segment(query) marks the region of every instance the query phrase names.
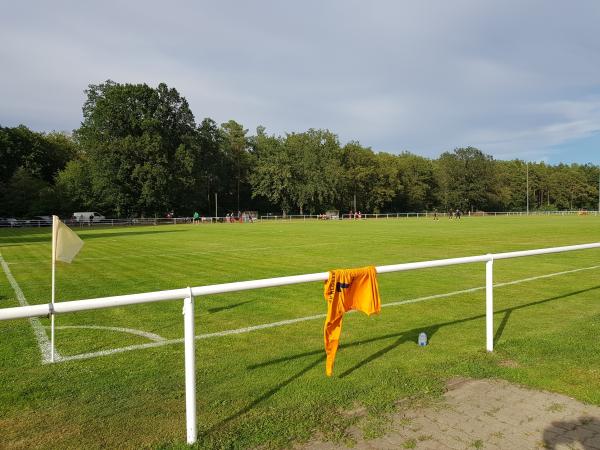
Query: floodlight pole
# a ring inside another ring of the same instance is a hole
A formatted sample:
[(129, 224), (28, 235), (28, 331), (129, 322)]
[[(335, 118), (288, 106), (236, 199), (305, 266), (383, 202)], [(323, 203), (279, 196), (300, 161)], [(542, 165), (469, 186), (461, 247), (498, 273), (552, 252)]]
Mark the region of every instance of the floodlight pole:
[(527, 211), (527, 215), (529, 215), (529, 181), (528, 166), (528, 162), (526, 162), (526, 193)]
[(195, 354), (194, 298), (192, 294), (192, 289), (188, 287), (189, 292), (188, 297), (184, 299), (183, 313), (184, 317), (184, 341), (185, 347), (184, 351), (185, 357), (185, 383), (186, 405), (186, 419), (187, 441), (190, 445), (196, 443), (197, 439), (196, 391)]

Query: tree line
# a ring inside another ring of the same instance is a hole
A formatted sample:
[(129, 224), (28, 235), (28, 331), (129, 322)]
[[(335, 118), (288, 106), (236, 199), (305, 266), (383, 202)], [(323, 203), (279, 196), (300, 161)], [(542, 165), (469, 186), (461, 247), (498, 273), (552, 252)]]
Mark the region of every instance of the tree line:
[(413, 212), (456, 209), (467, 211), (519, 211), (527, 208), (526, 183), (529, 176), (529, 200), (531, 210), (597, 209), (600, 167), (590, 164), (564, 164), (526, 163), (521, 160), (497, 160), (474, 147), (457, 148), (432, 159), (406, 152), (395, 154), (377, 152), (354, 141), (342, 145), (337, 136), (329, 130), (315, 129), (281, 135), (270, 134), (261, 126), (252, 134), (234, 119), (220, 125), (208, 117), (197, 123), (187, 101), (174, 89), (162, 83), (155, 88), (142, 84), (119, 84), (110, 80), (87, 88), (81, 126), (72, 133), (37, 133), (24, 126), (0, 128), (0, 216), (24, 217), (54, 213), (67, 217), (74, 211), (98, 211), (113, 217), (160, 216), (172, 211), (177, 215), (190, 215), (194, 210), (212, 216), (217, 200), (221, 216), (227, 211), (250, 210), (265, 212), (312, 214), (331, 209), (347, 211), (355, 208), (363, 212)]

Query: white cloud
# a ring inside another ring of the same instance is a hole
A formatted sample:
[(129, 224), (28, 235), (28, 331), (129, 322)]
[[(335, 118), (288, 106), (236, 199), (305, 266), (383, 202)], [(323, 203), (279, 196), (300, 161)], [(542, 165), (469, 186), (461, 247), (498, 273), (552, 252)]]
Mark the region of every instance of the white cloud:
[(0, 22), (0, 61), (0, 124), (13, 125), (22, 122), (36, 129), (73, 129), (79, 125), (85, 86), (109, 79), (121, 82), (165, 82), (187, 97), (198, 121), (207, 115), (219, 122), (234, 118), (252, 130), (260, 124), (277, 133), (322, 126), (338, 133), (342, 140), (359, 140), (377, 150), (396, 151), (407, 149), (431, 156), (458, 146), (474, 145), (498, 157), (544, 158), (569, 160), (570, 154), (560, 154), (555, 145), (589, 136), (600, 128), (600, 61), (598, 55), (600, 3), (591, 0), (550, 6), (544, 1), (369, 2), (347, 1), (289, 3), (276, 1), (236, 2), (112, 2), (15, 2), (4, 7)]

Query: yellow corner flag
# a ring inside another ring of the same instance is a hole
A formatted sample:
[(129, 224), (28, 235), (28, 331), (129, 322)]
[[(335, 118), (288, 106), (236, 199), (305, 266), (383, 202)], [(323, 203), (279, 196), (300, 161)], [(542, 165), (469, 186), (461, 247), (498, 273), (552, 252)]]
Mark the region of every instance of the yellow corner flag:
[(55, 318), (54, 309), (56, 288), (55, 287), (55, 271), (56, 261), (59, 260), (67, 263), (71, 263), (73, 259), (81, 249), (84, 243), (77, 234), (73, 232), (70, 228), (60, 221), (58, 217), (53, 214), (52, 229), (52, 283), (51, 302), (52, 306), (51, 317), (51, 337), (50, 362), (55, 362)]
[(84, 244), (77, 234), (71, 230), (68, 226), (61, 222), (57, 216), (53, 216), (53, 246), (54, 260), (62, 261), (70, 264)]

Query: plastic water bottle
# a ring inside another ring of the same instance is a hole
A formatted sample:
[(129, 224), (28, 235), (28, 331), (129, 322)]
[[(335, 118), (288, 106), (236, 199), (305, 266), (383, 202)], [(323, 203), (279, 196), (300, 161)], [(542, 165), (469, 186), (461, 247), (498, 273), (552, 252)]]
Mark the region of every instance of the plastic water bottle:
[(418, 345), (421, 346), (426, 346), (427, 344), (427, 335), (425, 332), (421, 332), (418, 337)]

